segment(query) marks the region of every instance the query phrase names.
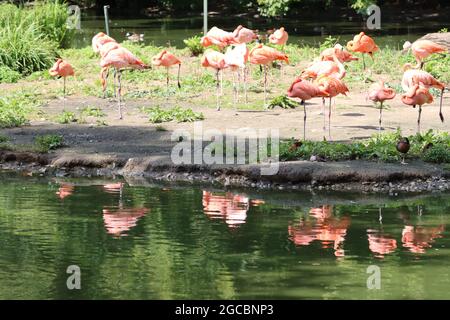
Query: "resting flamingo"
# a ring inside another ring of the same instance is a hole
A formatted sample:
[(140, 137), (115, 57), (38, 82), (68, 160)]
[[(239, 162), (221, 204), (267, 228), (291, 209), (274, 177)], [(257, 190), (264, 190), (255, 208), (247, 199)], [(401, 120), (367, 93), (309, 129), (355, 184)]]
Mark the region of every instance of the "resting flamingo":
[(92, 39), (92, 46), (93, 50), (95, 53), (99, 53), (102, 46), (106, 44), (107, 43), (114, 42), (112, 43), (117, 43), (117, 41), (111, 37), (102, 32), (97, 33)]
[(315, 82), (318, 86), (326, 95), (329, 99), (329, 105), (328, 120), (329, 122), (328, 127), (329, 139), (331, 139), (331, 104), (332, 98), (340, 94), (346, 95), (349, 90), (345, 84), (339, 79), (329, 76), (324, 75), (316, 79)]
[(63, 77), (63, 98), (65, 101), (66, 85), (66, 77), (70, 76), (74, 76), (74, 71), (72, 66), (66, 61), (62, 59), (57, 59), (57, 60), (50, 70), (49, 69), (49, 74), (52, 76), (56, 76), (59, 78)]
[(359, 58), (355, 57), (350, 53), (346, 50), (340, 44), (336, 44), (333, 48), (329, 48), (322, 51), (319, 57), (319, 61), (334, 61), (334, 57), (338, 57), (336, 58), (342, 63), (359, 60)]
[(354, 36), (353, 40), (348, 42), (347, 45), (347, 49), (354, 52), (358, 52), (362, 53), (364, 71), (366, 68), (364, 57), (364, 54), (369, 54), (370, 57), (373, 58), (373, 54), (377, 51), (379, 51), (379, 47), (377, 46), (372, 38), (368, 36), (363, 32), (358, 33), (360, 34)]
[(407, 52), (411, 50), (417, 62), (416, 68), (423, 69), (424, 64), (427, 57), (435, 53), (446, 53), (448, 49), (432, 41), (428, 40), (418, 40), (413, 43), (406, 41), (403, 46), (403, 53)]
[[(246, 64), (248, 60), (249, 55), (249, 51), (245, 43), (237, 45), (233, 48), (229, 47), (226, 52), (224, 57), (226, 65), (231, 68), (232, 72), (237, 73), (238, 83), (240, 76), (240, 72), (242, 69), (243, 75), (244, 87), (245, 97), (246, 103), (247, 101), (246, 76)], [(235, 78), (233, 74), (234, 101), (235, 106), (238, 99), (239, 92), (238, 94)]]
[(227, 67), (225, 60), (225, 55), (220, 52), (211, 49), (207, 49), (204, 53), (201, 59), (201, 63), (203, 67), (208, 67), (213, 68), (216, 72), (216, 103), (217, 111), (220, 111), (219, 92), (220, 88), (220, 84), (219, 75), (220, 71)]
[(417, 133), (420, 133), (420, 124), (422, 108), (422, 105), (429, 104), (433, 103), (433, 97), (427, 88), (419, 84), (415, 84), (410, 88), (408, 92), (402, 95), (402, 102), (407, 105), (410, 105), (414, 107), (417, 105), (419, 106), (418, 112), (417, 129)]
[(257, 35), (251, 30), (242, 26), (243, 25), (239, 25), (232, 33), (236, 43), (239, 44), (249, 43), (256, 39), (257, 39)]
[(394, 89), (385, 87), (384, 81), (381, 81), (378, 83), (373, 84), (369, 90), (368, 96), (369, 97), (367, 98), (376, 103), (380, 103), (379, 111), (380, 109), (379, 118), (379, 126), (378, 130), (381, 131), (382, 125), (382, 115), (383, 105), (384, 101), (393, 99), (396, 95), (396, 93)]
[(306, 141), (306, 123), (307, 115), (306, 110), (305, 101), (317, 97), (323, 97), (328, 95), (328, 93), (322, 91), (317, 85), (313, 83), (299, 77), (294, 80), (287, 92), (288, 97), (293, 98), (297, 98), (301, 99), (301, 104), (303, 105), (304, 113), (303, 137)]
[(268, 107), (266, 103), (267, 97), (267, 72), (268, 64), (272, 63), (272, 62), (277, 60), (284, 61), (289, 64), (289, 60), (287, 55), (275, 49), (261, 44), (257, 44), (250, 52), (249, 55), (250, 63), (264, 66), (264, 106)]
[(200, 41), (202, 46), (207, 47), (213, 45), (217, 45), (221, 50), (229, 45), (233, 44), (237, 44), (236, 40), (232, 32), (227, 32), (214, 26), (214, 27), (209, 30), (206, 35), (202, 37)]
[(117, 71), (118, 75), (118, 88), (117, 92), (118, 98), (119, 115), (119, 119), (123, 119), (121, 101), (121, 76), (122, 72), (125, 68), (138, 69), (145, 69), (149, 67), (146, 64), (127, 49), (123, 47), (120, 47), (109, 51), (106, 55), (101, 58), (100, 65), (102, 69), (101, 72), (101, 77), (102, 85), (106, 84), (105, 83), (105, 73), (110, 67), (114, 67)]
[(437, 89), (441, 90), (440, 100), (439, 115), (441, 122), (444, 122), (444, 117), (442, 111), (443, 98), (443, 94), (445, 89), (445, 84), (439, 81), (426, 71), (421, 70), (413, 69), (411, 64), (406, 64), (403, 66), (404, 74), (402, 80), (402, 87), (405, 92), (408, 92), (410, 88), (416, 84), (421, 85), (427, 88), (433, 87)]
[(162, 66), (166, 68), (167, 72), (166, 80), (167, 90), (169, 89), (169, 69), (171, 66), (178, 65), (178, 71), (177, 82), (178, 88), (181, 88), (180, 82), (180, 78), (181, 62), (175, 55), (166, 50), (163, 50), (160, 52), (152, 58), (152, 64), (156, 66)]
[(281, 27), (273, 32), (269, 37), (269, 42), (272, 44), (281, 45), (283, 49), (285, 47), (283, 46), (287, 43), (288, 39), (288, 34), (285, 30), (284, 27)]

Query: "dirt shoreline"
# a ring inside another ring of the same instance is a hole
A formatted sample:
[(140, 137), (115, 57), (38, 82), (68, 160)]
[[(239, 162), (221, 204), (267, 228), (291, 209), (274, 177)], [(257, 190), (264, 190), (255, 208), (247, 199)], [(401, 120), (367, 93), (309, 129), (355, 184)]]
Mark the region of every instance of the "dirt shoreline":
[(209, 165), (173, 164), (167, 156), (123, 158), (117, 156), (97, 154), (92, 155), (51, 153), (52, 154), (40, 154), (24, 152), (0, 151), (0, 170), (20, 172), (29, 175), (35, 175), (55, 177), (68, 177), (79, 178), (84, 177), (127, 178), (142, 178), (159, 181), (196, 183), (218, 185), (224, 187), (242, 187), (262, 189), (281, 189), (350, 191), (357, 192), (378, 192), (394, 194), (400, 192), (450, 191), (450, 171), (441, 165), (425, 163), (420, 161), (414, 161), (406, 165), (395, 163), (381, 163), (365, 161), (320, 162), (300, 161), (280, 162), (277, 175), (261, 175), (261, 168), (269, 165)]

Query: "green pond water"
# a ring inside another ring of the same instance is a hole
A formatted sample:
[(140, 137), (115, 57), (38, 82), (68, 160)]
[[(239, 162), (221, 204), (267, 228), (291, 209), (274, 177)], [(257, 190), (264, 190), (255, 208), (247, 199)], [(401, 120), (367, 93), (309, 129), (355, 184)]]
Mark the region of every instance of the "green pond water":
[[(317, 45), (330, 35), (340, 38), (340, 42), (344, 43), (365, 28), (365, 24), (362, 19), (358, 21), (337, 17), (333, 20), (324, 20), (319, 17), (315, 19), (284, 19), (280, 21), (265, 19), (258, 19), (216, 16), (211, 16), (208, 23), (208, 27), (217, 26), (229, 31), (233, 30), (237, 25), (242, 24), (252, 29), (263, 31), (283, 25), (289, 33), (289, 43), (300, 44)], [(181, 48), (185, 47), (183, 40), (194, 35), (201, 35), (203, 28), (203, 20), (202, 16), (185, 18), (156, 18), (116, 17), (111, 15), (110, 34), (119, 41), (126, 40), (125, 33), (130, 32), (144, 34), (144, 43), (162, 46), (171, 45)], [(371, 35), (375, 36), (377, 43), (381, 46), (401, 47), (406, 40), (414, 40), (429, 32), (436, 32), (448, 25), (447, 21), (434, 17), (430, 17), (408, 22), (382, 21), (381, 30), (367, 31)], [(73, 46), (78, 47), (83, 47), (91, 44), (92, 36), (98, 32), (105, 31), (104, 17), (88, 14), (82, 14), (81, 30), (77, 32)]]
[[(162, 185), (93, 180), (65, 180), (24, 177), (3, 173), (0, 177), (0, 299), (7, 299), (252, 299), (256, 298), (285, 299), (450, 299), (450, 193), (438, 193), (411, 197), (349, 194), (317, 194), (295, 191), (274, 192), (249, 190), (224, 190), (198, 186)], [(67, 268), (73, 264), (80, 268), (81, 290), (69, 290), (66, 285), (68, 277)], [(368, 267), (374, 265), (380, 268), (380, 289), (367, 289)]]

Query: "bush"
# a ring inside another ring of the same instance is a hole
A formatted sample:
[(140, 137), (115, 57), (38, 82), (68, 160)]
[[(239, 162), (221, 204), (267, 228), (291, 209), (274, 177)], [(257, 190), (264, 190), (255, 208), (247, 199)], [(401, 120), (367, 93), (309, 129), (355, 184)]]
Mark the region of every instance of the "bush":
[(18, 72), (13, 70), (6, 66), (0, 66), (0, 83), (15, 83), (21, 78), (21, 74)]
[(3, 97), (0, 97), (0, 128), (18, 127), (28, 123), (28, 116), (31, 111), (36, 107), (36, 97), (26, 94), (22, 93), (19, 95), (11, 95)]
[(184, 40), (183, 41), (189, 50), (192, 56), (197, 56), (203, 53), (204, 51), (204, 49), (200, 42), (201, 38), (200, 36), (194, 36)]
[(57, 116), (56, 121), (61, 124), (68, 124), (73, 122), (77, 122), (78, 120), (74, 112), (63, 111), (60, 115)]
[(423, 160), (427, 162), (438, 163), (450, 163), (450, 149), (449, 147), (442, 144), (437, 144), (439, 145), (434, 145), (427, 150), (425, 152), (423, 156)]
[(35, 144), (37, 148), (38, 151), (44, 153), (48, 152), (48, 151), (57, 149), (63, 146), (63, 137), (59, 135), (45, 135), (43, 136), (39, 136), (35, 138)]
[(142, 112), (149, 114), (149, 121), (153, 123), (157, 123), (168, 122), (175, 120), (178, 122), (191, 122), (204, 119), (204, 115), (201, 113), (197, 113), (190, 109), (184, 109), (178, 106), (166, 110), (161, 108), (158, 106), (156, 107), (146, 108), (142, 108)]

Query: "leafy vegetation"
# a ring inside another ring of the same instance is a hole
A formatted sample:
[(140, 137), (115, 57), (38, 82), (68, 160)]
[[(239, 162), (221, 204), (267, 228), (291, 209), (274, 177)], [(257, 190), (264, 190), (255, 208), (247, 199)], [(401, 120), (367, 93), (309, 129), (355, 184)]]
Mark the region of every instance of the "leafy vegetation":
[(13, 70), (7, 66), (0, 66), (0, 83), (16, 83), (20, 78), (21, 80), (21, 74), (18, 72)]
[(192, 56), (197, 56), (203, 53), (204, 51), (204, 49), (200, 42), (201, 37), (199, 36), (194, 36), (187, 39), (183, 40), (184, 43), (189, 50)]
[[(280, 147), (280, 158), (283, 161), (296, 160), (308, 160), (313, 156), (321, 159), (330, 161), (363, 159), (366, 160), (376, 160), (388, 162), (398, 161), (400, 158), (400, 153), (395, 149), (401, 135), (401, 131), (397, 130), (396, 132), (390, 133), (377, 134), (369, 139), (361, 141), (349, 143), (339, 143), (323, 141), (318, 142), (312, 141), (282, 141)], [(412, 158), (421, 159), (428, 162), (443, 163), (450, 163), (450, 136), (447, 132), (439, 133), (430, 130), (424, 134), (418, 134), (409, 137), (411, 148), (407, 155), (408, 158)]]
[(67, 111), (63, 111), (61, 114), (56, 117), (56, 121), (61, 124), (67, 124), (71, 123), (79, 121), (78, 120), (78, 119), (75, 114), (75, 113)]
[(31, 94), (23, 92), (18, 93), (0, 97), (0, 128), (4, 128), (17, 127), (24, 125), (28, 122), (28, 116), (35, 108), (39, 103), (35, 96)]
[(50, 150), (54, 150), (59, 148), (63, 146), (63, 144), (64, 140), (62, 136), (58, 135), (45, 135), (43, 136), (39, 136), (35, 138), (35, 144), (37, 148), (38, 151), (42, 153), (46, 153), (50, 151)]
[(285, 109), (294, 108), (298, 107), (299, 104), (291, 99), (284, 95), (282, 95), (272, 99), (269, 103), (268, 108), (271, 109), (278, 107)]
[(178, 106), (168, 109), (163, 109), (157, 105), (156, 107), (144, 108), (140, 109), (145, 113), (148, 114), (150, 123), (158, 123), (174, 121), (181, 122), (191, 122), (204, 119), (204, 115), (202, 113), (198, 113), (189, 108), (188, 109), (184, 109)]

